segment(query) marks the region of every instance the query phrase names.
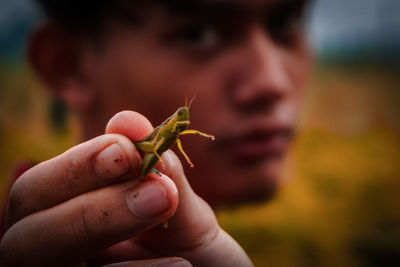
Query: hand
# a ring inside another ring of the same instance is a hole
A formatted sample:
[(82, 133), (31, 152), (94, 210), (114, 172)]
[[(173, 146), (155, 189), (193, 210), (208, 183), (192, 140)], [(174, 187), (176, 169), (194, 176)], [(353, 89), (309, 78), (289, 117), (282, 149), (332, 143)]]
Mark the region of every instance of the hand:
[[(192, 191), (184, 174), (180, 162), (173, 152), (168, 151), (163, 154), (165, 168), (158, 164), (161, 174), (152, 173), (142, 182), (138, 179), (142, 157), (130, 140), (137, 141), (145, 137), (152, 129), (150, 122), (140, 114), (130, 111), (124, 111), (114, 116), (107, 125), (105, 134), (81, 144), (56, 157), (34, 167), (23, 174), (14, 185), (11, 192), (7, 218), (7, 230), (0, 244), (0, 266), (83, 266), (87, 265), (94, 266), (119, 262), (124, 262), (122, 266), (154, 266), (159, 263), (168, 266), (179, 263), (183, 266), (234, 266), (252, 266), (251, 262), (238, 244), (220, 228), (210, 207)], [(168, 220), (168, 228), (164, 228), (159, 225)]]

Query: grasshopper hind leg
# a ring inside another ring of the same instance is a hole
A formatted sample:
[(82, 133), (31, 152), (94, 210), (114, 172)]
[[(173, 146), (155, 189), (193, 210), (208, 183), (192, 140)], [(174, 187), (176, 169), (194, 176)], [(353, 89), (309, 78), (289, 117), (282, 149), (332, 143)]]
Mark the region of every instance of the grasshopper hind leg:
[(213, 140), (215, 140), (215, 137), (212, 135), (206, 134), (196, 130), (186, 130), (182, 132), (181, 131), (180, 135), (189, 134), (196, 134), (209, 138)]
[(176, 142), (177, 142), (177, 145), (180, 151), (183, 155), (190, 166), (191, 167), (192, 167), (193, 169), (194, 165), (190, 160), (186, 153), (184, 152), (183, 148), (182, 143), (179, 138), (178, 138)]

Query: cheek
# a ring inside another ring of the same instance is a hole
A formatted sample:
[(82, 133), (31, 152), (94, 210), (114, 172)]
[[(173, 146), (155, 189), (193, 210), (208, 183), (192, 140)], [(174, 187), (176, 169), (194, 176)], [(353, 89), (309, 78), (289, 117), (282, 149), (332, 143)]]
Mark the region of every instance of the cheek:
[(191, 92), (197, 95), (190, 109), (191, 119), (191, 127), (214, 135), (218, 134), (219, 130), (227, 125), (231, 125), (235, 120), (235, 115), (232, 111), (232, 106), (229, 106), (227, 98), (227, 84), (230, 79), (226, 65), (217, 62), (213, 63), (201, 65), (200, 63), (196, 72), (192, 73), (188, 82), (191, 86)]
[(290, 76), (291, 81), (292, 79), (293, 88), (288, 99), (292, 108), (296, 110), (296, 114), (299, 114), (302, 108), (304, 100), (310, 81), (313, 68), (313, 58), (309, 48), (306, 46), (300, 49), (295, 53), (291, 54), (286, 60), (287, 72)]

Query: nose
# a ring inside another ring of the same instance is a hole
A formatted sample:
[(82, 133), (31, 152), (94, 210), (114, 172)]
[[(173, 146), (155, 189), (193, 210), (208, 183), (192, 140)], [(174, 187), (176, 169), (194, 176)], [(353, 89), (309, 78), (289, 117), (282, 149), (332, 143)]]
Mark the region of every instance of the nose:
[(237, 54), (239, 58), (235, 76), (232, 80), (231, 91), (231, 98), (235, 107), (242, 112), (257, 112), (272, 108), (281, 99), (287, 94), (291, 87), (291, 82), (289, 70), (285, 65), (285, 57), (288, 57), (287, 52), (270, 38), (267, 32), (260, 26), (253, 26), (249, 32), (247, 39), (238, 47)]

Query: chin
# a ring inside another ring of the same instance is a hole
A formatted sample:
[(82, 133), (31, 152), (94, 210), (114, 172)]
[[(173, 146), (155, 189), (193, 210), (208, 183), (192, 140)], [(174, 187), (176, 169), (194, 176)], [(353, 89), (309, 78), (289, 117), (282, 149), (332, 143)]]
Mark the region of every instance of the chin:
[(224, 157), (216, 157), (202, 161), (200, 157), (196, 162), (198, 163), (195, 168), (185, 168), (185, 172), (191, 185), (195, 192), (213, 207), (228, 206), (233, 206), (245, 203), (256, 203), (265, 202), (274, 198), (280, 186), (283, 167), (284, 157), (269, 158), (258, 162), (254, 161), (250, 164), (242, 162), (239, 164)]
[(233, 202), (234, 204), (247, 203), (257, 203), (266, 202), (272, 199), (276, 196), (279, 186), (280, 182), (279, 176), (275, 175), (265, 174), (260, 174), (258, 175), (250, 175), (246, 177), (247, 183), (239, 188), (233, 192), (235, 201)]
[(236, 206), (241, 204), (254, 203), (264, 203), (274, 198), (279, 190), (281, 173), (281, 164), (277, 164), (271, 162), (260, 167), (245, 170), (241, 170), (236, 172), (231, 172), (217, 183), (214, 183), (213, 195), (205, 194), (203, 196), (213, 207), (226, 206)]

